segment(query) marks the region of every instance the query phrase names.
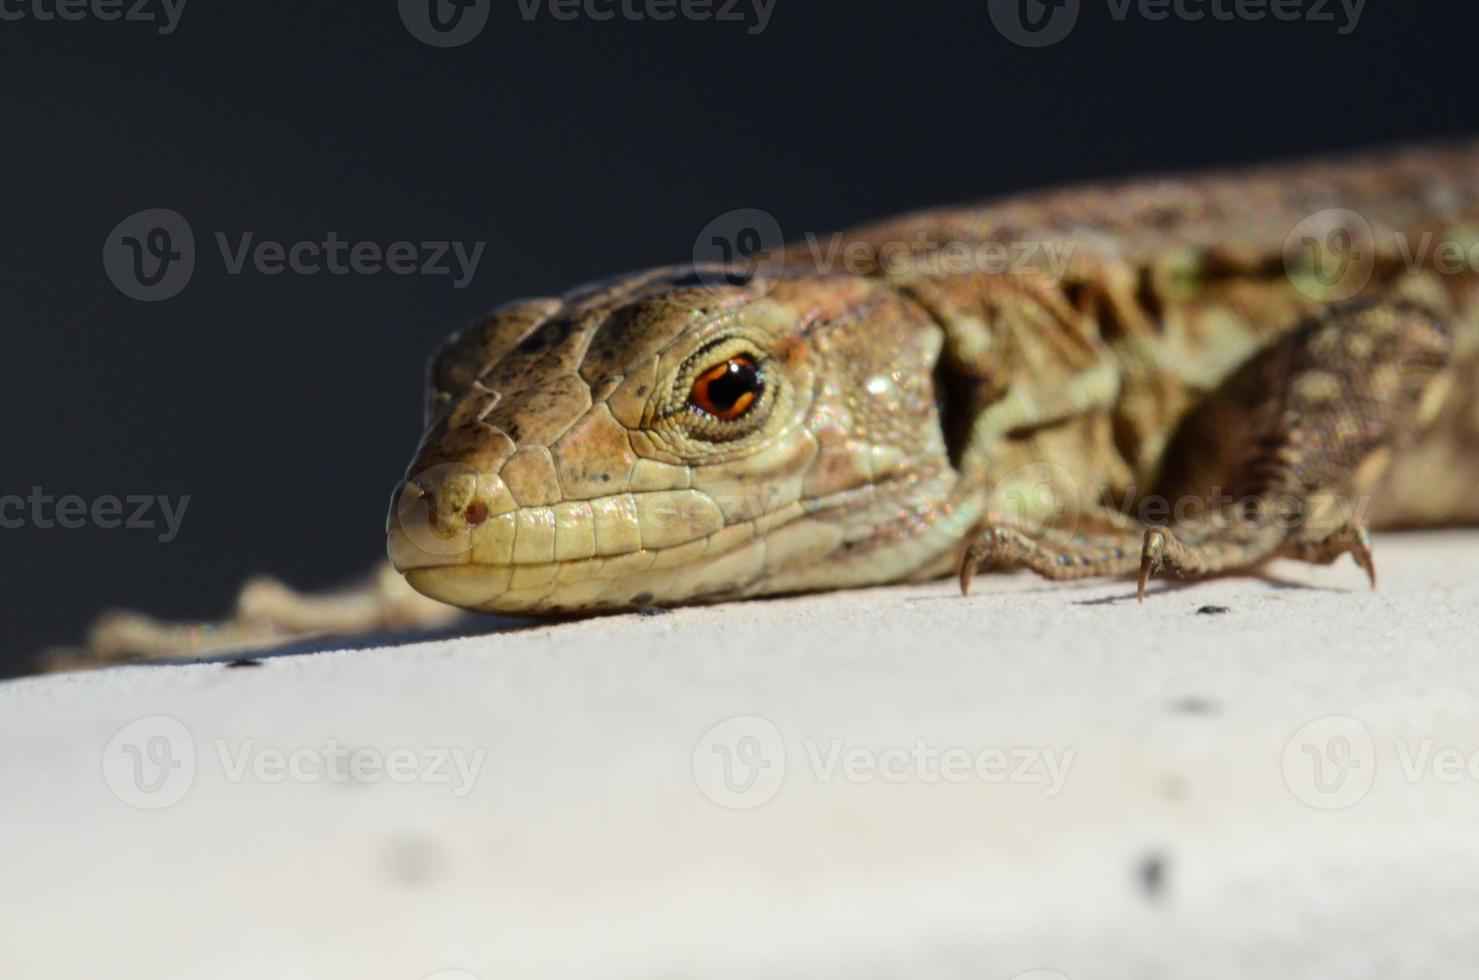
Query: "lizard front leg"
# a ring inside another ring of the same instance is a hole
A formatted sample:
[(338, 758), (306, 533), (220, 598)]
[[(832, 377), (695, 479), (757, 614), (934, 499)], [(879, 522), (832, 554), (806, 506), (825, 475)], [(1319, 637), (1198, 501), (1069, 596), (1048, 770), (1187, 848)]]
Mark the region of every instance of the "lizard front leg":
[(1350, 553), (1375, 585), (1375, 571), (1364, 520), (1369, 495), (1395, 454), (1431, 419), (1450, 353), (1452, 336), (1437, 311), (1409, 300), (1384, 300), (1334, 308), (1301, 324), (1251, 359), (1182, 424), (1167, 449), (1159, 497), (1173, 504), (1190, 494), (1211, 500), (1203, 526), (1157, 526), (1145, 531), (1139, 570), (1139, 593), (1142, 599), (1147, 579), (1160, 572), (1189, 578), (1249, 568), (1275, 556), (1323, 564)]
[(1139, 559), (1142, 536), (1137, 528), (1128, 526), (1117, 512), (1106, 509), (1096, 513), (1094, 522), (1103, 526), (1097, 534), (1048, 528), (1033, 533), (1019, 522), (989, 519), (977, 527), (969, 537), (958, 566), (958, 576), (962, 594), (967, 594), (975, 572), (982, 568), (1027, 568), (1049, 580), (1064, 581), (1121, 574), (1131, 571)]
[(1142, 600), (1147, 581), (1158, 572), (1189, 578), (1251, 568), (1275, 556), (1325, 564), (1350, 553), (1375, 585), (1375, 571), (1363, 518), (1366, 498), (1394, 455), (1432, 417), (1451, 346), (1450, 333), (1433, 309), (1412, 301), (1392, 300), (1334, 308), (1310, 319), (1252, 357), (1183, 421), (1167, 448), (1154, 500), (1170, 513), (1191, 511), (1200, 517), (1140, 528), (1113, 527), (1106, 533), (1084, 535), (1054, 529), (1034, 534), (1010, 524), (986, 524), (963, 553), (960, 575), (963, 591), (977, 565), (1025, 567), (1054, 580), (1139, 572), (1138, 594)]

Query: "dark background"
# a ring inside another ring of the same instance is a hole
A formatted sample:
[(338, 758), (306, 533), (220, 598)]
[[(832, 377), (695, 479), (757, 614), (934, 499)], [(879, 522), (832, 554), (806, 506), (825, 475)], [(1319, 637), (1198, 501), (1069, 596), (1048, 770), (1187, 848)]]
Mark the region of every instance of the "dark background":
[[(516, 0), (497, 0), (485, 31), (461, 48), (433, 49), (408, 33), (392, 0), (190, 1), (169, 37), (142, 23), (0, 21), (2, 232), (0, 239), (0, 493), (191, 495), (179, 538), (162, 545), (151, 530), (0, 529), (0, 673), (19, 673), (39, 646), (76, 640), (100, 608), (123, 605), (184, 619), (222, 614), (245, 576), (269, 570), (304, 588), (351, 579), (380, 557), (387, 497), (419, 435), (422, 362), (443, 334), (506, 298), (561, 290), (596, 276), (690, 257), (698, 229), (731, 208), (765, 208), (793, 238), (906, 209), (1072, 179), (1247, 161), (1475, 130), (1470, 71), (1479, 12), (1473, 5), (1370, 0), (1349, 37), (1331, 23), (1112, 20), (1105, 0), (1084, 0), (1077, 28), (1063, 42), (1038, 51), (1011, 44), (992, 26), (985, 0), (777, 0), (767, 30), (752, 36), (743, 23), (524, 20)], [(282, 240), (487, 240), (473, 284), (456, 291), (447, 277), (226, 274), (213, 232)], [(161, 206), (182, 212), (194, 229), (199, 259), (189, 287), (167, 302), (138, 303), (112, 287), (100, 258), (108, 232), (129, 213)]]

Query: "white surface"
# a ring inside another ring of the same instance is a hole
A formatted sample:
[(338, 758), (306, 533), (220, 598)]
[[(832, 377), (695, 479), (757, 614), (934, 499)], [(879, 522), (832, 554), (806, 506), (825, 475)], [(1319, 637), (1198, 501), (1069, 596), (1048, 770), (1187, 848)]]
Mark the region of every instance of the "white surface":
[[(274, 658), (251, 670), (213, 664), (125, 669), (0, 684), (0, 975), (8, 978), (418, 980), (566, 977), (1113, 978), (1471, 976), (1479, 944), (1479, 533), (1378, 538), (1382, 590), (1371, 594), (1349, 560), (1323, 570), (1278, 563), (1269, 577), (1156, 588), (1142, 608), (1125, 582), (1057, 586), (1029, 577), (985, 576), (965, 601), (946, 583), (600, 619), (407, 647)], [(434, 780), (332, 779), (302, 767), (335, 745), (431, 763), (433, 748), (486, 755), (470, 787)], [(1067, 777), (1055, 795), (1040, 782), (996, 778), (990, 750), (1051, 750)], [(982, 774), (934, 780), (909, 757), (917, 744), (987, 762)], [(725, 787), (724, 747), (766, 767), (744, 793)], [(267, 783), (274, 751), (297, 754), (300, 776)], [(853, 752), (853, 770), (824, 770), (835, 747)], [(1145, 862), (1161, 863), (1160, 889), (1147, 893)], [(869, 757), (890, 765), (889, 778), (864, 778)], [(1326, 792), (1313, 782), (1313, 753), (1322, 754)]]

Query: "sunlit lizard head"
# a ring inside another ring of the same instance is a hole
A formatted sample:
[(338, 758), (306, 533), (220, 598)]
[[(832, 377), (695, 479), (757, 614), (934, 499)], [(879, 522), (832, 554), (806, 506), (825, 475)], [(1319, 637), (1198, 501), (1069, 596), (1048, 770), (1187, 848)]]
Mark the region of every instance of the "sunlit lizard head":
[(529, 300), (506, 306), (447, 342), (431, 362), (427, 431), (393, 499), (388, 521), (389, 558), (419, 592), (448, 603), (489, 612), (563, 612), (711, 600), (940, 573), (963, 518), (942, 504), (954, 479), (939, 421), (932, 370), (942, 346), (941, 330), (924, 310), (887, 285), (863, 278), (796, 274), (732, 285), (701, 269), (648, 272), (578, 290), (561, 299)]

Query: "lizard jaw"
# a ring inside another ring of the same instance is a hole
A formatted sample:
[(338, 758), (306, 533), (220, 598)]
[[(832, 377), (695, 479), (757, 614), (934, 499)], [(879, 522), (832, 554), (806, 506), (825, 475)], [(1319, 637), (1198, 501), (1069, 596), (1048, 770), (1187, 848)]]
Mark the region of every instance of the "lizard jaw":
[[(437, 600), (476, 611), (499, 614), (550, 614), (628, 610), (648, 606), (721, 601), (767, 594), (812, 591), (842, 578), (863, 586), (896, 577), (937, 574), (931, 564), (951, 557), (963, 523), (975, 520), (970, 512), (922, 514), (916, 533), (898, 536), (871, 534), (913, 483), (902, 480), (840, 492), (821, 499), (797, 499), (761, 513), (740, 514), (695, 491), (620, 494), (621, 508), (583, 501), (576, 510), (587, 518), (565, 528), (585, 541), (586, 552), (561, 559), (559, 506), (519, 508), (470, 528), (435, 530), (415, 517), (429, 508), (413, 507), (408, 520), (397, 520), (393, 510), (388, 539), (391, 562), (417, 592)], [(593, 517), (598, 513), (630, 532), (626, 548)], [(591, 543), (610, 549), (610, 553), (591, 553)]]
[(513, 508), (490, 517), (481, 502), (493, 495), (487, 489), (498, 477), (485, 478), (467, 493), (449, 481), (409, 481), (401, 486), (387, 522), (388, 553), (393, 566), (422, 595), (465, 608), (492, 613), (625, 609), (660, 603), (720, 598), (741, 593), (762, 571), (765, 549), (758, 544), (760, 521), (770, 530), (788, 522), (801, 513), (798, 505), (759, 517), (723, 510), (723, 500), (695, 490), (626, 492), (592, 500)]

